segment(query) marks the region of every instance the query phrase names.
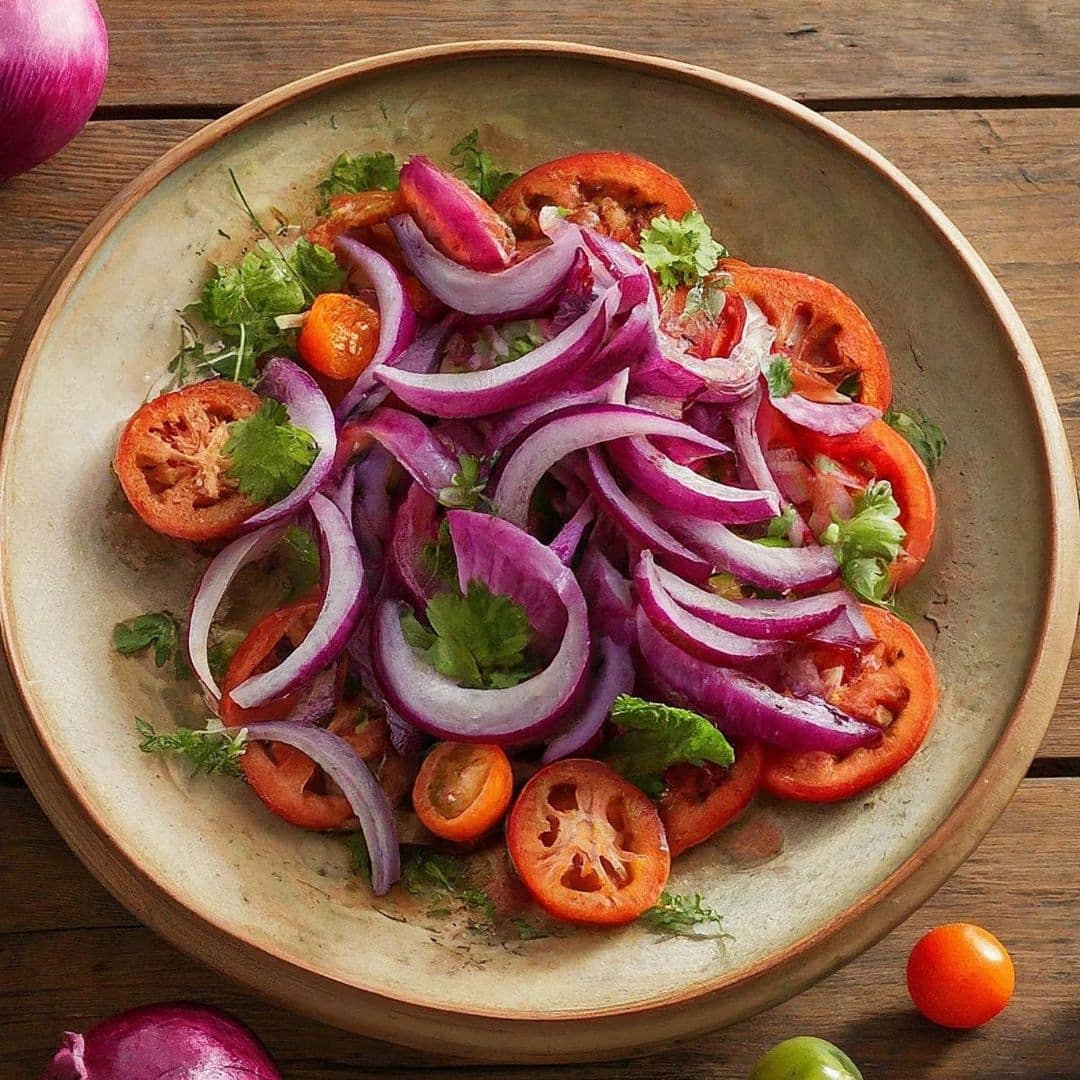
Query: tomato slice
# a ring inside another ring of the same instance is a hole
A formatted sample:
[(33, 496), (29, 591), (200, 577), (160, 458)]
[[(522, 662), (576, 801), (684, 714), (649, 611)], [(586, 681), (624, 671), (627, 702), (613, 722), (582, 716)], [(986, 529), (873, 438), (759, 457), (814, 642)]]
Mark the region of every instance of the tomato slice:
[(860, 748), (842, 756), (821, 752), (767, 751), (762, 787), (778, 797), (810, 802), (829, 802), (852, 797), (890, 777), (912, 757), (927, 736), (939, 701), (939, 688), (933, 659), (912, 628), (898, 617), (880, 608), (864, 606), (863, 611), (879, 641), (854, 664), (842, 654), (817, 660), (821, 666), (845, 666), (845, 677), (839, 688), (828, 696), (830, 701), (840, 709), (862, 719), (885, 724), (883, 741), (873, 748)]
[(297, 346), (300, 356), (310, 368), (332, 380), (355, 380), (374, 358), (379, 339), (380, 323), (378, 312), (358, 297), (340, 293), (325, 293), (316, 296), (298, 337)]
[(670, 857), (667, 841), (658, 812), (646, 795), (603, 763), (587, 759), (566, 759), (542, 768), (522, 789), (508, 819), (507, 840), (510, 856), (521, 879), (542, 907), (555, 917), (575, 923), (617, 925), (632, 921), (657, 902), (670, 872)]
[(514, 180), (494, 200), (493, 207), (504, 216), (520, 240), (540, 239), (543, 235), (538, 224), (539, 211), (545, 206), (554, 205), (569, 211), (569, 220), (594, 228), (623, 242), (637, 246), (642, 230), (648, 227), (653, 218), (665, 214), (676, 219), (695, 208), (695, 203), (680, 181), (656, 164), (632, 154), (601, 151), (582, 153), (555, 159), (537, 166)]
[(735, 762), (729, 769), (709, 764), (702, 767), (686, 764), (674, 765), (665, 770), (664, 777), (667, 786), (659, 800), (659, 813), (665, 829), (672, 858), (709, 838), (740, 815), (750, 803), (759, 787), (764, 758), (762, 745), (755, 741), (741, 741), (735, 745)]
[(745, 326), (747, 313), (745, 302), (738, 293), (731, 291), (725, 293), (724, 305), (714, 319), (704, 310), (685, 316), (685, 307), (689, 289), (684, 285), (671, 290), (665, 301), (661, 316), (661, 325), (665, 332), (674, 338), (682, 338), (689, 343), (689, 352), (701, 359), (730, 356), (735, 345), (741, 340)]
[(332, 250), (335, 240), (345, 232), (354, 229), (381, 225), (397, 214), (404, 213), (406, 209), (403, 197), (396, 191), (375, 190), (332, 196), (328, 201), (330, 209), (328, 214), (319, 219), (305, 234), (310, 242)]
[(261, 400), (253, 391), (228, 380), (209, 380), (158, 397), (144, 404), (129, 420), (120, 437), (114, 460), (115, 470), (129, 503), (147, 525), (165, 535), (192, 541), (206, 541), (229, 536), (260, 506), (240, 493), (226, 472), (228, 460), (223, 453), (229, 423), (248, 416), (258, 409)]
[(443, 742), (436, 745), (424, 759), (413, 789), (413, 807), (421, 821), (434, 835), (456, 842), (469, 842), (480, 838), (502, 819), (509, 805), (513, 787), (512, 768), (505, 752), (496, 745)]
[(854, 399), (885, 411), (892, 399), (891, 369), (885, 350), (870, 322), (858, 306), (836, 286), (812, 276), (783, 269), (756, 267), (731, 258), (721, 260), (717, 269), (732, 276), (734, 290), (754, 301), (777, 331), (777, 343), (792, 357), (794, 390), (812, 399), (828, 401), (844, 400), (835, 390), (848, 377), (856, 378), (859, 385)]

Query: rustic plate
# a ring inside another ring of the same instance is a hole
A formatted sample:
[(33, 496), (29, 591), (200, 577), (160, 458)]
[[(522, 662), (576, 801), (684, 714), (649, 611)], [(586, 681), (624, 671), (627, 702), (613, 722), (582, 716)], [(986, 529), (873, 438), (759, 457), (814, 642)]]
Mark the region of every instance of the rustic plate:
[[(12, 365), (24, 359), (7, 426), (2, 473), (3, 632), (13, 673), (26, 707), (5, 710), (2, 735), (50, 818), (90, 869), (138, 916), (175, 944), (288, 1006), (350, 1029), (439, 1051), (505, 1061), (576, 1060), (642, 1051), (728, 1023), (794, 994), (878, 940), (937, 888), (978, 842), (1010, 798), (1040, 742), (1062, 680), (1078, 602), (1077, 502), (1067, 447), (1041, 363), (1013, 308), (976, 254), (931, 202), (879, 155), (832, 123), (764, 88), (677, 63), (557, 43), (492, 42), (420, 49), (347, 65), (282, 88), (212, 124), (167, 154), (105, 209), (62, 266), (16, 344)], [(860, 801), (824, 809), (761, 805), (743, 825), (678, 861), (671, 885), (724, 911), (731, 938), (722, 944), (658, 939), (641, 929), (568, 933), (509, 951), (389, 921), (347, 875), (341, 841), (297, 832), (270, 818), (240, 784), (184, 778), (134, 748), (133, 714), (167, 723), (171, 707), (140, 667), (111, 655), (107, 632), (116, 620), (165, 602), (181, 606), (193, 567), (135, 569), (115, 556), (105, 509), (112, 487), (108, 464), (117, 430), (175, 349), (175, 318), (214, 256), (233, 256), (250, 236), (225, 170), (233, 168), (256, 208), (310, 211), (314, 181), (343, 147), (445, 153), (457, 135), (475, 124), (498, 161), (521, 167), (572, 150), (603, 146), (635, 151), (661, 162), (687, 182), (720, 236), (739, 257), (820, 273), (853, 295), (878, 327), (895, 365), (898, 400), (939, 416), (951, 442), (938, 478), (942, 526), (932, 560), (909, 594), (942, 675), (942, 709), (929, 743), (901, 775)]]

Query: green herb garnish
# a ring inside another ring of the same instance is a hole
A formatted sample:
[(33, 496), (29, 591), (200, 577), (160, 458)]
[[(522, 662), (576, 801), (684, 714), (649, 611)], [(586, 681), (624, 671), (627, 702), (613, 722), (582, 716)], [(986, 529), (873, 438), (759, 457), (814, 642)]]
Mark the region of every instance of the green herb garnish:
[(645, 262), (658, 276), (661, 285), (669, 289), (681, 284), (693, 285), (715, 268), (720, 258), (727, 256), (727, 249), (713, 239), (710, 228), (699, 211), (691, 209), (678, 221), (664, 215), (653, 218), (648, 229), (642, 231), (640, 248)]
[(320, 560), (319, 547), (310, 532), (295, 525), (288, 526), (279, 542), (278, 549), (284, 571), (290, 582), (290, 589), (287, 600), (291, 602), (307, 594), (320, 581)]
[(885, 412), (883, 419), (903, 436), (914, 448), (929, 470), (933, 470), (939, 462), (947, 445), (947, 439), (939, 426), (927, 417), (925, 413), (917, 409), (907, 412), (890, 409)]
[(781, 398), (789, 396), (793, 389), (792, 361), (784, 354), (774, 354), (770, 359), (769, 366), (766, 372), (766, 377), (770, 395), (775, 398)]
[(258, 503), (272, 504), (280, 500), (298, 485), (317, 456), (317, 447), (311, 434), (289, 423), (287, 408), (277, 400), (266, 398), (252, 415), (229, 424), (229, 435), (222, 452), (229, 458), (228, 475), (235, 480), (241, 493)]
[(167, 753), (187, 758), (191, 766), (192, 775), (220, 773), (235, 777), (244, 775), (240, 760), (245, 750), (246, 731), (242, 730), (232, 734), (221, 730), (177, 728), (173, 734), (157, 734), (151, 724), (137, 717), (135, 723), (140, 739), (139, 749), (146, 753)]
[(342, 153), (336, 158), (327, 175), (317, 186), (325, 208), (331, 196), (375, 190), (396, 190), (399, 182), (399, 170), (394, 154), (384, 151), (356, 154)]
[(656, 905), (648, 910), (640, 917), (640, 921), (649, 928), (666, 936), (682, 936), (699, 937), (704, 935), (696, 933), (698, 928), (707, 924), (714, 924), (718, 929), (722, 929), (722, 917), (715, 910), (704, 905), (700, 894), (696, 894), (692, 897), (664, 892)]
[(462, 453), (458, 457), (460, 471), (451, 478), (451, 484), (441, 489), (438, 494), (438, 503), (449, 508), (476, 508), (483, 498), (487, 481), (485, 461), (473, 455)]
[(455, 143), (450, 152), (454, 172), (485, 201), (490, 202), (519, 174), (497, 168), (488, 154), (481, 149), (478, 143), (478, 129), (474, 128)]
[(179, 646), (180, 630), (178, 622), (170, 612), (164, 611), (144, 614), (115, 625), (112, 632), (112, 645), (115, 650), (124, 655), (134, 655), (152, 647), (155, 666), (160, 668), (173, 661), (178, 677), (187, 671)]

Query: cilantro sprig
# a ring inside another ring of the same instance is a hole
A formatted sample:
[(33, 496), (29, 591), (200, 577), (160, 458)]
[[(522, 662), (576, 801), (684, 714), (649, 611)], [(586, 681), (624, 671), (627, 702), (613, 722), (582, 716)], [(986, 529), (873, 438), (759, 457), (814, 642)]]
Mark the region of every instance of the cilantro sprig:
[(722, 917), (713, 909), (703, 904), (703, 897), (699, 894), (689, 896), (674, 894), (664, 891), (656, 905), (645, 912), (638, 920), (648, 928), (664, 936), (704, 937), (717, 935), (705, 935), (699, 932), (699, 928), (713, 924), (718, 931), (722, 930)]
[(173, 734), (158, 734), (150, 723), (137, 717), (135, 723), (140, 738), (139, 749), (145, 753), (166, 753), (186, 758), (190, 764), (192, 775), (219, 773), (235, 777), (243, 776), (240, 760), (245, 752), (246, 734), (243, 729), (233, 734), (220, 730), (206, 729), (199, 730), (180, 727)]
[(644, 261), (658, 276), (661, 286), (669, 288), (684, 284), (693, 286), (715, 268), (720, 258), (729, 254), (724, 246), (713, 239), (710, 228), (699, 211), (691, 209), (678, 221), (666, 215), (653, 218), (648, 229), (641, 232), (640, 248)]
[(317, 447), (311, 434), (289, 423), (287, 408), (277, 400), (266, 398), (254, 414), (229, 424), (229, 435), (222, 452), (229, 460), (227, 474), (236, 482), (241, 493), (256, 502), (270, 504), (280, 500), (298, 485), (317, 456)]
[(376, 151), (355, 155), (345, 152), (338, 155), (325, 178), (316, 187), (322, 197), (324, 208), (331, 196), (375, 190), (397, 190), (399, 182), (399, 169), (394, 155), (386, 151)]
[(477, 507), (483, 499), (487, 483), (487, 462), (482, 458), (462, 452), (458, 457), (460, 471), (451, 478), (451, 483), (438, 492), (437, 499), (440, 504), (449, 508), (464, 508), (471, 509)]
[(450, 904), (461, 905), (479, 914), (486, 923), (491, 923), (495, 914), (494, 903), (484, 890), (469, 883), (466, 864), (455, 856), (415, 846), (403, 857), (401, 883), (412, 896), (429, 898), (437, 903), (432, 913), (451, 914)]
[(890, 408), (885, 412), (883, 419), (906, 439), (916, 451), (925, 464), (931, 472), (940, 461), (948, 441), (941, 428), (920, 409), (901, 411)]
[(123, 655), (135, 655), (152, 648), (155, 666), (161, 668), (172, 661), (178, 677), (184, 675), (187, 669), (180, 646), (180, 629), (177, 619), (168, 611), (147, 613), (116, 624), (112, 632), (112, 644), (114, 649)]
[(781, 354), (774, 354), (770, 358), (768, 367), (766, 371), (766, 378), (770, 396), (776, 398), (788, 397), (793, 391), (793, 374), (792, 361), (788, 356)]
[(517, 173), (500, 169), (494, 163), (491, 157), (478, 144), (478, 129), (474, 128), (455, 143), (449, 152), (454, 172), (485, 201), (490, 202), (511, 182), (517, 177)]

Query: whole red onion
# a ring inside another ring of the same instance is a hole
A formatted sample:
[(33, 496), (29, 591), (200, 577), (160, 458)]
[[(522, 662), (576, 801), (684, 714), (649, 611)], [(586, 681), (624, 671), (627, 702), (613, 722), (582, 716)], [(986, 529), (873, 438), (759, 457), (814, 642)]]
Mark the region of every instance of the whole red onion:
[(47, 160), (69, 142), (85, 125), (101, 96), (109, 61), (107, 31), (96, 0), (1, 0), (0, 5), (0, 183)]

